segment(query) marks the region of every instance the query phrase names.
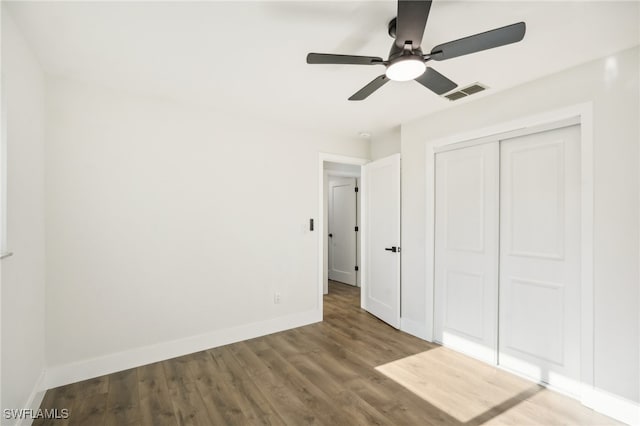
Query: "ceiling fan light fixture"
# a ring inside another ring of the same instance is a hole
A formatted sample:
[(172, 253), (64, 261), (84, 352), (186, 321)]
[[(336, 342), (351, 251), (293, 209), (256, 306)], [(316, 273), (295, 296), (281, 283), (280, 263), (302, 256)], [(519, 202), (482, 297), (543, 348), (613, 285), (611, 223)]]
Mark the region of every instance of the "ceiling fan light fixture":
[(407, 81), (415, 79), (424, 73), (426, 69), (426, 64), (422, 58), (414, 56), (407, 57), (401, 57), (391, 63), (386, 70), (386, 76), (390, 79), (396, 81)]

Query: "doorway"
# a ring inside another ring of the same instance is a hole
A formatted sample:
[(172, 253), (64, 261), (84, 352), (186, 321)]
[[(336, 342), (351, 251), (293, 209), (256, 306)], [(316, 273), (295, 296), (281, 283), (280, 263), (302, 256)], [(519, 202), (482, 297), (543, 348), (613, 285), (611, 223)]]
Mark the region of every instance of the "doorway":
[[(361, 158), (319, 153), (319, 173), (318, 177), (319, 187), (318, 191), (319, 215), (317, 226), (318, 234), (318, 302), (321, 313), (323, 308), (323, 298), (329, 291), (329, 262), (331, 238), (329, 234), (330, 222), (329, 208), (330, 184), (331, 180), (337, 186), (335, 194), (339, 202), (348, 201), (348, 185), (342, 186), (338, 183), (352, 180), (357, 186), (361, 175), (361, 167), (370, 160)], [(338, 253), (332, 253), (342, 256), (335, 266), (333, 260), (331, 265), (336, 271), (350, 272), (354, 284), (341, 284), (338, 280), (336, 285), (348, 285), (354, 287), (360, 286), (360, 269), (362, 265), (360, 258), (361, 237), (362, 231), (355, 232), (355, 227), (360, 225), (362, 214), (362, 210), (356, 203), (354, 190), (354, 205), (350, 206), (355, 212), (353, 235), (354, 239), (350, 241), (345, 222), (341, 224), (342, 229), (337, 237), (336, 243), (341, 244), (345, 242), (350, 242), (351, 246), (346, 248), (340, 247)], [(339, 278), (343, 280), (350, 280), (343, 274)], [(348, 271), (348, 264), (352, 264), (353, 271)], [(346, 255), (355, 249), (355, 255)], [(358, 265), (358, 272), (354, 269)]]
[[(354, 267), (356, 287), (360, 281), (360, 307), (395, 328), (400, 328), (400, 153), (373, 161), (344, 157), (321, 153), (319, 167), (319, 196), (318, 245), (319, 308), (322, 312), (324, 295), (329, 291), (329, 253), (330, 239), (328, 230), (329, 226), (329, 176), (357, 178), (361, 176), (362, 186), (356, 194), (362, 201), (356, 204), (357, 209), (357, 242), (356, 247), (362, 247), (357, 253)], [(344, 186), (339, 194), (349, 194), (347, 181), (337, 180), (336, 186)], [(339, 270), (343, 271), (350, 268), (348, 263)], [(349, 234), (351, 228), (344, 227)]]

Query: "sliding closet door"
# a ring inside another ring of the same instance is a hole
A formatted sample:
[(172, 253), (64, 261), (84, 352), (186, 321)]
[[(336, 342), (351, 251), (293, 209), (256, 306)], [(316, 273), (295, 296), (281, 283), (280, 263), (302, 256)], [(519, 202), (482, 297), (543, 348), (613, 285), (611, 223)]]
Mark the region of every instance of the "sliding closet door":
[(580, 364), (580, 215), (579, 126), (573, 126), (501, 141), (500, 212), (500, 312), (499, 364), (569, 392), (577, 392)]
[(499, 146), (497, 142), (436, 154), (435, 269), (435, 339), (447, 346), (488, 362), (496, 363), (498, 302), (497, 284), (498, 274), (498, 234)]

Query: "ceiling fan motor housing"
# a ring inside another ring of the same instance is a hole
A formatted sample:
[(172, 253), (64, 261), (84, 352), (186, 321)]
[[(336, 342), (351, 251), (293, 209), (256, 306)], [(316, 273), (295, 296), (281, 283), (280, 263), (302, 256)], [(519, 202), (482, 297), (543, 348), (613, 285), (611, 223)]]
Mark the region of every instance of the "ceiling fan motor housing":
[(394, 43), (393, 43), (390, 50), (388, 60), (390, 63), (400, 58), (404, 58), (408, 57), (419, 58), (420, 60), (424, 60), (424, 56), (420, 47), (414, 49), (412, 45), (411, 48), (403, 48), (399, 47)]
[[(423, 60), (424, 58), (422, 51), (419, 46), (415, 47), (411, 44), (408, 44), (404, 46), (398, 46), (396, 41), (393, 42), (389, 53), (388, 60), (389, 64), (395, 62), (397, 59), (402, 57), (402, 60), (412, 57), (412, 59), (418, 59)], [(393, 18), (388, 25), (388, 32), (391, 37), (395, 40), (396, 38), (397, 18)]]

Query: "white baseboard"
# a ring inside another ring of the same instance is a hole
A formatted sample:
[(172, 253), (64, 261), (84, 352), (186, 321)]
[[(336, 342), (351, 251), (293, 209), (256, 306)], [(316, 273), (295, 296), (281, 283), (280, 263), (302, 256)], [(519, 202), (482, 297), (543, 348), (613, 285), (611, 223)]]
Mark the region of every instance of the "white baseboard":
[(593, 388), (588, 388), (583, 391), (582, 403), (586, 406), (592, 409), (629, 425), (640, 425), (640, 404), (602, 390)]
[(216, 331), (209, 333), (143, 347), (68, 364), (49, 367), (46, 372), (45, 388), (48, 389), (128, 369), (212, 348), (274, 333), (322, 321), (322, 312), (317, 309), (309, 311), (271, 319)]
[(400, 326), (401, 331), (405, 332), (412, 335), (428, 341), (427, 335), (426, 328), (425, 324), (405, 317), (401, 317)]
[[(24, 406), (25, 409), (34, 411), (36, 413), (39, 408), (43, 398), (46, 391), (45, 384), (46, 376), (46, 372), (47, 371), (43, 370), (40, 375), (33, 388)], [(31, 425), (33, 418), (23, 418), (16, 421), (15, 425), (20, 426), (24, 426)]]

